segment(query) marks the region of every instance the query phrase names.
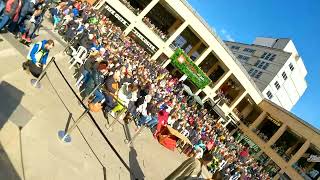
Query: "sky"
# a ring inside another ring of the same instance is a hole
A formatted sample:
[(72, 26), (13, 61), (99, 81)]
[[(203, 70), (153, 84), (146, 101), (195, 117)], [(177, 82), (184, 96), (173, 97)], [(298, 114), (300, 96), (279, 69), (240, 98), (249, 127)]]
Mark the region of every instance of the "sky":
[(305, 64), (308, 74), (306, 79), (308, 87), (304, 94), (291, 111), (296, 115), (319, 129), (320, 129), (320, 105), (320, 60), (318, 55), (320, 52), (320, 0), (307, 0), (303, 1), (299, 0), (187, 0), (193, 7), (208, 23), (220, 36), (224, 40), (234, 41), (251, 44), (257, 36), (280, 38), (288, 38), (292, 39), (297, 49)]

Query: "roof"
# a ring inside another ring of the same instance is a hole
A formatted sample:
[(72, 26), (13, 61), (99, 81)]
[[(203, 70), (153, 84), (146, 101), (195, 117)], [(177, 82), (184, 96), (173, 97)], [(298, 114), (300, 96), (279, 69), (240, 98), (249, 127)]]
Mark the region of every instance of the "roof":
[(240, 44), (250, 46), (262, 47), (267, 49), (271, 49), (272, 50), (277, 51), (288, 54), (293, 54), (285, 51), (284, 51), (281, 49), (274, 48), (266, 46), (258, 45), (254, 44), (250, 44), (238, 42), (226, 41), (226, 40), (223, 42), (227, 43)]

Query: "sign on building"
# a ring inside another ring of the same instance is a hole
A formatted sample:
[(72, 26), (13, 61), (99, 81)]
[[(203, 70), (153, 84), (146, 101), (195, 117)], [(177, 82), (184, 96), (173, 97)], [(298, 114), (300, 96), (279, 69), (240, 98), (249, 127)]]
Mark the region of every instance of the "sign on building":
[(187, 75), (190, 80), (200, 89), (202, 89), (206, 86), (212, 82), (208, 76), (196, 65), (182, 49), (178, 48), (177, 48), (175, 52), (171, 57), (171, 63), (180, 71)]

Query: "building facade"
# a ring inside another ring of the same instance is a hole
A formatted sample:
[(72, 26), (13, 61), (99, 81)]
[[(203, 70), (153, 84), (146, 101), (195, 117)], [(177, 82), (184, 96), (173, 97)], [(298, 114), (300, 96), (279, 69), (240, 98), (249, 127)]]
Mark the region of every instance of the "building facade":
[(302, 59), (299, 55), (291, 39), (278, 39), (258, 37), (252, 45), (234, 42), (225, 42), (239, 60), (253, 79), (265, 98), (269, 99), (285, 109), (290, 111), (295, 104), (296, 104), (307, 88), (307, 84), (305, 79), (307, 72)]
[[(233, 134), (239, 129), (246, 132), (254, 134), (249, 128), (250, 125), (257, 122), (266, 115), (268, 111), (263, 110), (259, 105), (263, 100), (263, 96), (259, 88), (251, 78), (246, 69), (238, 60), (221, 39), (209, 27), (185, 0), (101, 0), (96, 3), (95, 8), (103, 13), (112, 21), (122, 29), (126, 35), (131, 37), (151, 54), (151, 58), (155, 60), (168, 70), (172, 76), (177, 77), (187, 85), (193, 93), (199, 96), (208, 110), (212, 110), (221, 117), (221, 121)], [(195, 65), (202, 70), (212, 82), (203, 88), (199, 88), (188, 76), (177, 69), (172, 62), (170, 58), (177, 52), (177, 49), (182, 49)], [(297, 173), (287, 173), (287, 165), (282, 166), (282, 161), (274, 161), (275, 166), (280, 167), (274, 176), (279, 176), (277, 173), (286, 173), (291, 177), (296, 174), (301, 180), (302, 176)], [(261, 150), (261, 152), (265, 152), (263, 144), (259, 144), (254, 139), (253, 141)], [(222, 91), (223, 96), (220, 95)]]
[(257, 146), (260, 148), (254, 148), (254, 156), (266, 169), (271, 168), (275, 179), (281, 178), (284, 179), (290, 179), (297, 180), (301, 179), (320, 180), (320, 131), (283, 108), (270, 101), (265, 99), (258, 105), (262, 112), (258, 117), (251, 121), (249, 118), (241, 120), (238, 126), (231, 131), (232, 134), (242, 134), (242, 139), (246, 140), (251, 147)]

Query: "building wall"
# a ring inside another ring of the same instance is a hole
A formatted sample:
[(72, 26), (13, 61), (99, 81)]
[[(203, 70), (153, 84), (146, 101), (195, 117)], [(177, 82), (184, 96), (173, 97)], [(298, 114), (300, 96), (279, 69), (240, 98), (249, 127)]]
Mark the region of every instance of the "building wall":
[[(239, 129), (251, 140), (258, 145), (262, 152), (269, 156), (281, 169), (281, 173), (286, 173), (290, 178), (296, 180), (303, 179), (300, 175), (296, 170), (292, 168), (292, 165), (298, 161), (310, 146), (314, 147), (320, 151), (320, 132), (316, 129), (302, 120), (295, 116), (291, 113), (280, 107), (274, 103), (268, 100), (263, 100), (259, 105), (259, 106), (263, 112), (249, 127), (244, 124), (240, 121)], [(273, 149), (271, 147), (281, 136), (288, 129), (289, 129), (302, 139), (306, 140), (305, 141), (298, 151), (293, 155), (289, 161), (286, 161)], [(270, 116), (274, 119), (282, 124), (277, 132), (266, 142), (264, 141), (253, 131), (262, 121), (266, 116)], [(279, 178), (277, 175), (275, 179)]]
[[(262, 75), (258, 78), (252, 77), (256, 84), (259, 88), (264, 96), (287, 110), (291, 110), (298, 101), (303, 94), (307, 86), (305, 79), (307, 72), (303, 63), (302, 59), (297, 55), (297, 51), (292, 41), (287, 39), (275, 39), (258, 37), (255, 41), (253, 45), (251, 45), (233, 42), (226, 42), (226, 43), (236, 56), (243, 55), (251, 58), (245, 62), (240, 60), (240, 61), (249, 73), (250, 75), (250, 69), (253, 68), (262, 72)], [(276, 58), (272, 62), (265, 60), (264, 61), (270, 63), (267, 69), (263, 70), (258, 68), (254, 66), (258, 60), (262, 60), (261, 55), (265, 52), (275, 54)], [(243, 52), (244, 48), (248, 48), (256, 50), (253, 54)], [(292, 72), (289, 67), (289, 66), (290, 62), (295, 68)], [(282, 75), (284, 71), (286, 74), (287, 78), (285, 81)], [(275, 83), (278, 82), (280, 86), (279, 90), (276, 88)], [(231, 46), (238, 46), (240, 47), (239, 51)], [(269, 98), (267, 94), (269, 91), (272, 95), (272, 98)]]

